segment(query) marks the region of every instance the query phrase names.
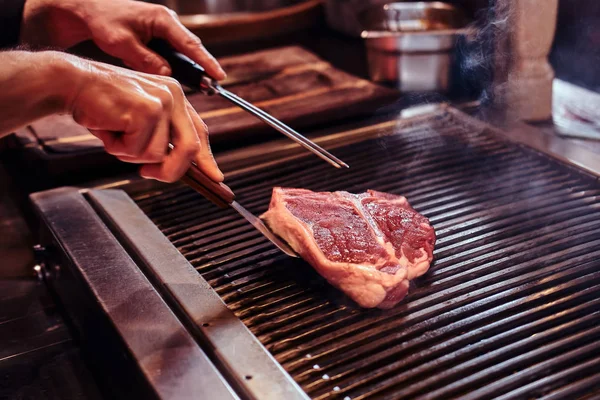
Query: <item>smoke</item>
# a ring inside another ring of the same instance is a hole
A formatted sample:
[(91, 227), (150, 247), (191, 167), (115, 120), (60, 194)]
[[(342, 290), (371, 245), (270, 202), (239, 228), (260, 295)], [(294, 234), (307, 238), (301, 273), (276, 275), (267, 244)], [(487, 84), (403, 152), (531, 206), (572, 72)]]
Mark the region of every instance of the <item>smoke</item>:
[(473, 90), (467, 94), (473, 95), (477, 92), (481, 111), (497, 109), (503, 101), (503, 94), (506, 83), (511, 58), (510, 45), (510, 19), (512, 1), (508, 0), (489, 0), (489, 6), (479, 10), (473, 23), (469, 26), (471, 34), (466, 36), (457, 46), (457, 64), (458, 82), (468, 90)]
[(473, 34), (465, 38), (466, 46), (457, 48), (460, 62), (458, 70), (461, 76), (465, 77), (467, 86), (474, 85), (479, 91), (478, 99), (480, 106), (479, 113), (500, 113), (504, 108), (505, 94), (511, 58), (510, 43), (511, 0), (489, 0), (489, 7), (480, 10), (475, 21), (470, 27)]
[[(512, 55), (510, 48), (512, 12), (512, 0), (489, 0), (476, 11), (472, 22), (467, 27), (469, 33), (460, 38), (456, 47), (451, 88), (447, 94), (435, 92), (424, 92), (404, 93), (394, 107), (395, 111), (404, 110), (398, 124), (405, 124), (405, 117), (410, 117), (410, 111), (414, 110), (418, 115), (437, 104), (449, 102), (455, 104), (468, 103), (474, 105), (469, 112), (485, 120), (502, 123), (506, 122), (505, 102), (508, 76)], [(396, 174), (421, 162), (422, 152), (426, 152), (427, 146), (423, 146), (422, 151), (415, 151), (403, 157)], [(401, 143), (396, 146), (389, 146), (384, 138), (380, 138), (379, 145), (382, 156), (395, 157), (399, 148), (403, 148)], [(440, 136), (438, 125), (430, 127), (421, 127), (423, 132), (427, 131), (427, 137)], [(455, 2), (459, 7), (461, 2)]]
[[(455, 55), (452, 68), (451, 85), (449, 92), (445, 94), (435, 93), (406, 93), (398, 105), (401, 109), (407, 105), (446, 102), (460, 103), (467, 102), (480, 104), (476, 113), (486, 115), (491, 113), (500, 114), (504, 107), (504, 96), (511, 58), (510, 39), (512, 0), (489, 0), (474, 13), (473, 21), (467, 27), (469, 33), (460, 37), (456, 45)], [(460, 8), (461, 2), (455, 2)]]

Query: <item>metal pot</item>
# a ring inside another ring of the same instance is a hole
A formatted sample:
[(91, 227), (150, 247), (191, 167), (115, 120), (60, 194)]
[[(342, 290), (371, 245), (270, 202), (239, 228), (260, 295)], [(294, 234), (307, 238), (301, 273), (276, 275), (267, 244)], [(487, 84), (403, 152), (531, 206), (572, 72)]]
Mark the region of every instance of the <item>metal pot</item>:
[(404, 92), (422, 91), (434, 91), (445, 92), (450, 88), (454, 52), (458, 38), (470, 31), (466, 28), (467, 22), (460, 10), (449, 4), (437, 2), (413, 2), (409, 3), (390, 3), (366, 10), (359, 18), (363, 29), (362, 36), (366, 41), (370, 76), (374, 81), (391, 83)]
[(389, 0), (324, 0), (325, 12), (327, 23), (332, 29), (350, 36), (356, 37), (360, 37), (362, 31), (362, 27), (358, 17), (362, 12), (377, 5), (381, 6), (389, 2)]

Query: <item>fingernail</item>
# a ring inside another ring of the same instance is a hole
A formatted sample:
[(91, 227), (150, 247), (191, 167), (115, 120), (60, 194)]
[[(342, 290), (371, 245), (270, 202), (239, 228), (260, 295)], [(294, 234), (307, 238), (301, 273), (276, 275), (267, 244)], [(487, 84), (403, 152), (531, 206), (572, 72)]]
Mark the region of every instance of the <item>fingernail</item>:
[(171, 70), (170, 68), (166, 66), (162, 66), (159, 71), (159, 73), (160, 75), (169, 76), (171, 75)]
[(138, 172), (141, 177), (145, 179), (149, 179), (150, 177), (145, 173), (146, 169), (146, 165), (141, 165), (143, 166), (139, 167)]
[(222, 69), (223, 68), (219, 66), (219, 71), (223, 78), (221, 79), (225, 79), (227, 76), (226, 72)]

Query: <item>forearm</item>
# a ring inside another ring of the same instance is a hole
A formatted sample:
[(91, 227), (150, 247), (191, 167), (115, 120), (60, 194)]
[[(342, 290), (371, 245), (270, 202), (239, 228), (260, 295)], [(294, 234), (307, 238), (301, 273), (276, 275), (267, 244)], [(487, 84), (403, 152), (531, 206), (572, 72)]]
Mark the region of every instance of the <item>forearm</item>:
[(65, 112), (69, 107), (70, 96), (69, 91), (75, 84), (70, 66), (73, 61), (56, 52), (41, 52), (37, 53), (22, 51), (0, 52), (0, 136), (5, 135), (42, 117), (56, 113)]
[[(103, 140), (107, 152), (126, 162), (143, 164), (140, 173), (145, 177), (171, 182), (178, 180), (189, 168), (192, 161), (215, 181), (221, 182), (224, 176), (219, 170), (210, 151), (206, 126), (186, 98), (181, 86), (172, 78), (140, 73), (58, 52), (38, 52), (13, 51), (0, 53), (0, 135), (9, 133), (39, 118), (56, 113), (70, 114), (76, 122)], [(169, 143), (174, 147), (170, 152)]]

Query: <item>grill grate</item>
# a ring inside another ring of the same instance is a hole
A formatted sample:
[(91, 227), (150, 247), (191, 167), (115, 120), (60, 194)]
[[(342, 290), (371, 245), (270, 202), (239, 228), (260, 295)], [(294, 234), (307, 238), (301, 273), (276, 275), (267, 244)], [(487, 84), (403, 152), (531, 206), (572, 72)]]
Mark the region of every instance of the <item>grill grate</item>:
[(438, 236), (434, 264), (429, 273), (413, 282), (410, 294), (402, 304), (389, 311), (358, 309), (301, 261), (288, 259), (230, 210), (218, 210), (184, 186), (136, 197), (137, 203), (197, 269), (307, 393), (314, 399), (414, 398), (433, 399), (467, 398), (472, 399), (541, 397), (571, 399), (600, 393), (600, 228), (600, 185), (596, 179), (530, 150), (498, 139), (493, 132), (446, 112), (433, 118), (394, 128), (396, 133), (335, 150), (353, 168), (339, 172), (309, 156), (288, 164), (240, 175), (229, 182), (242, 204), (257, 215), (268, 207), (272, 186), (302, 187), (314, 190), (346, 190), (356, 192), (372, 189), (405, 195), (416, 209), (431, 219)]

